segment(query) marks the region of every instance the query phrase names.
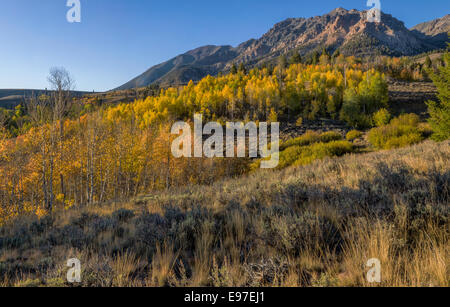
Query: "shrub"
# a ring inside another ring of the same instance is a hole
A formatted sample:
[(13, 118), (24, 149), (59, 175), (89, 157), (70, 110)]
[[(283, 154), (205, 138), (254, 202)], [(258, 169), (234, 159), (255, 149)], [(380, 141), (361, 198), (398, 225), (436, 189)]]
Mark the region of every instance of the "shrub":
[(139, 218), (135, 220), (136, 234), (136, 239), (140, 242), (146, 244), (149, 248), (154, 249), (157, 243), (161, 243), (164, 239), (165, 235), (169, 228), (168, 224), (164, 217), (156, 214), (150, 214), (146, 213), (146, 214), (139, 216)]
[(418, 127), (420, 120), (419, 116), (415, 114), (403, 114), (396, 118), (392, 119), (391, 123), (389, 124), (396, 126), (407, 126)]
[(325, 144), (315, 144), (317, 145), (312, 148), (318, 152), (324, 152), (325, 156), (331, 156), (329, 157), (337, 156), (341, 156), (345, 154), (350, 153), (353, 151), (353, 146), (354, 145), (349, 142), (345, 141), (335, 141)]
[(350, 142), (346, 141), (334, 141), (327, 143), (317, 143), (307, 146), (293, 146), (288, 148), (280, 153), (280, 159), (278, 168), (284, 168), (293, 165), (304, 165), (309, 164), (316, 160), (325, 158), (326, 157), (330, 157), (341, 156), (347, 153), (353, 152), (353, 146)]
[(299, 117), (296, 122), (296, 126), (299, 127), (301, 127), (303, 124), (303, 118), (301, 117)]
[(282, 169), (291, 165), (296, 161), (301, 154), (305, 147), (299, 146), (291, 146), (286, 149), (280, 153), (280, 158), (278, 168)]
[(120, 222), (126, 222), (129, 220), (134, 217), (134, 212), (130, 210), (124, 209), (120, 209), (114, 212), (113, 211), (112, 217), (116, 220)]
[(75, 217), (70, 220), (70, 224), (82, 228), (86, 227), (90, 223), (95, 220), (99, 218), (99, 216), (95, 214), (85, 213), (84, 212), (79, 216), (77, 216)]
[(306, 146), (321, 142), (326, 143), (334, 141), (342, 140), (342, 135), (337, 132), (331, 131), (320, 134), (316, 132), (312, 131), (307, 131), (305, 134), (297, 138), (287, 141), (280, 145), (280, 149), (281, 151), (293, 146)]
[(359, 138), (362, 137), (363, 133), (357, 130), (351, 130), (353, 131), (348, 132), (346, 136), (346, 140), (350, 141), (354, 141), (354, 140)]
[(419, 126), (419, 117), (414, 114), (406, 114), (392, 120), (391, 124), (372, 129), (369, 133), (369, 142), (375, 147), (379, 149), (392, 149), (412, 145), (421, 142), (424, 138)]
[[(331, 249), (338, 247), (342, 242), (342, 240), (340, 232), (329, 218), (318, 216), (314, 212), (306, 211), (298, 216), (289, 212), (284, 212), (267, 214), (266, 220), (271, 222), (267, 225), (265, 237), (272, 242), (273, 246), (280, 252), (284, 254), (297, 255), (303, 250), (310, 248), (312, 244), (319, 242), (320, 246), (326, 246)], [(282, 220), (279, 216), (283, 216)]]
[(52, 227), (54, 222), (53, 218), (50, 216), (46, 216), (37, 221), (34, 221), (30, 226), (30, 232), (34, 235), (38, 235), (44, 233), (44, 232)]
[(343, 138), (341, 134), (337, 132), (333, 131), (328, 131), (330, 132), (326, 132), (320, 135), (320, 138), (321, 142), (327, 143), (329, 142), (342, 140)]
[(109, 217), (105, 216), (107, 217), (99, 217), (93, 220), (89, 225), (89, 229), (93, 231), (95, 234), (107, 231), (107, 230), (111, 230), (116, 229), (117, 226), (118, 228), (118, 222), (116, 219)]
[(389, 124), (389, 123), (391, 119), (391, 115), (387, 109), (383, 108), (374, 114), (374, 122), (377, 127), (380, 127)]
[(410, 134), (404, 135), (390, 139), (386, 142), (385, 147), (385, 149), (388, 149), (399, 148), (415, 144), (420, 143), (423, 139), (422, 135), (417, 133), (412, 133)]
[(287, 141), (280, 145), (280, 150), (284, 150), (292, 146), (305, 146), (310, 145), (314, 143), (320, 142), (320, 136), (317, 132), (311, 131), (307, 131), (305, 134), (300, 137)]
[(294, 163), (294, 165), (306, 165), (311, 163), (317, 160), (322, 159), (326, 157), (330, 157), (341, 156), (347, 153), (353, 152), (353, 145), (346, 141), (334, 141), (329, 143), (319, 143), (306, 147), (298, 158)]

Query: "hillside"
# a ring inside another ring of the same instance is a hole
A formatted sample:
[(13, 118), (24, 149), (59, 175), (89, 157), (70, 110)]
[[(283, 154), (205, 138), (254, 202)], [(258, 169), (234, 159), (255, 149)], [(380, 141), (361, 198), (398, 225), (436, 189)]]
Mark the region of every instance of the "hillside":
[[(7, 108), (12, 108), (17, 105), (24, 102), (23, 101), (25, 97), (29, 97), (33, 95), (37, 95), (38, 96), (44, 94), (48, 94), (49, 92), (48, 90), (36, 89), (0, 89), (0, 107)], [(81, 97), (88, 92), (75, 91), (71, 94), (76, 97)]]
[(403, 23), (392, 16), (383, 13), (381, 23), (371, 23), (367, 22), (366, 12), (338, 8), (325, 15), (308, 18), (291, 18), (277, 24), (259, 39), (252, 39), (236, 47), (228, 46), (206, 46), (195, 49), (151, 68), (139, 76), (116, 89), (120, 90), (143, 87), (156, 82), (162, 86), (186, 84), (191, 80), (197, 81), (209, 74), (214, 75), (221, 71), (230, 69), (233, 63), (243, 63), (252, 66), (272, 60), (291, 51), (297, 50), (303, 57), (326, 46), (331, 52), (338, 49), (344, 54), (360, 56), (377, 55), (409, 56), (445, 47), (447, 36), (437, 35), (439, 31), (444, 30), (440, 22), (431, 31), (426, 27), (418, 27), (424, 31), (429, 31), (430, 35), (419, 32), (420, 30), (409, 31)]
[[(420, 126), (420, 118), (415, 115), (405, 115), (395, 120), (391, 117), (409, 112), (427, 113), (422, 100), (435, 97), (435, 88), (426, 83), (398, 83), (389, 93), (389, 83), (381, 72), (371, 68), (366, 70), (361, 63), (354, 63), (354, 58), (340, 55), (338, 64), (327, 64), (324, 56), (319, 65), (292, 64), (288, 67), (253, 69), (247, 73), (240, 71), (216, 77), (206, 77), (197, 84), (191, 83), (185, 87), (158, 90), (156, 94), (146, 96), (139, 92), (131, 97), (133, 102), (105, 105), (115, 97), (92, 97), (83, 105), (77, 105), (73, 115), (65, 120), (63, 129), (56, 129), (51, 125), (39, 125), (32, 121), (36, 116), (52, 114), (52, 104), (31, 110), (30, 115), (17, 116), (12, 112), (4, 112), (3, 119), (8, 125), (0, 147), (0, 175), (9, 180), (0, 185), (0, 195), (4, 196), (4, 206), (0, 208), (0, 221), (9, 219), (20, 213), (34, 213), (39, 215), (57, 208), (107, 202), (187, 184), (210, 183), (225, 177), (237, 177), (259, 167), (250, 159), (207, 159), (171, 158), (169, 144), (175, 137), (170, 131), (174, 120), (192, 121), (194, 114), (202, 113), (204, 122), (213, 121), (225, 122), (249, 120), (281, 123), (281, 138), (289, 144), (283, 144), (279, 166), (281, 168), (297, 163), (306, 163), (329, 156), (341, 156), (350, 152), (357, 152), (368, 143), (353, 144), (344, 139), (351, 128), (364, 131), (377, 125), (384, 126), (393, 120), (394, 124), (373, 137), (370, 143), (378, 148), (392, 148), (418, 143), (430, 136), (430, 130), (426, 125)], [(306, 139), (296, 140), (308, 130), (312, 130), (318, 133), (305, 135)]]
[[(276, 24), (262, 36), (234, 46), (201, 46), (149, 69), (141, 75), (110, 92), (71, 92), (77, 83), (63, 66), (50, 69), (47, 81), (52, 90), (0, 89), (0, 287), (152, 287), (159, 297), (192, 304), (252, 303), (258, 304), (279, 301), (287, 296), (274, 296), (266, 288), (296, 287), (450, 287), (450, 15), (406, 29), (404, 22), (382, 12), (380, 22), (367, 22), (367, 12), (340, 8), (315, 18), (290, 18)], [(205, 30), (189, 23), (192, 18), (228, 28), (241, 15), (264, 19), (288, 7), (275, 2), (263, 4), (258, 12), (251, 3), (213, 7), (168, 5), (168, 16), (160, 5), (155, 16), (148, 13), (156, 6), (147, 3), (131, 6), (126, 2), (102, 12), (103, 24), (68, 24), (63, 28), (16, 19), (18, 27), (47, 46), (58, 46), (59, 36), (40, 37), (47, 29), (74, 28), (69, 42), (77, 48), (36, 48), (15, 55), (15, 49), (7, 50), (13, 65), (18, 55), (28, 77), (49, 61), (71, 59), (78, 84), (110, 82), (113, 76), (81, 77), (100, 67), (94, 56), (129, 59), (129, 50), (161, 48), (161, 38), (171, 37), (180, 28), (166, 25), (182, 24), (187, 34)], [(112, 34), (95, 42), (86, 41), (85, 32)], [(153, 46), (144, 40), (150, 29), (159, 29)], [(445, 11), (441, 6), (430, 9), (430, 3), (419, 4), (417, 10)], [(399, 3), (391, 3), (390, 10), (404, 9)], [(76, 60), (89, 53), (93, 57), (81, 62)], [(262, 299), (258, 303), (251, 298), (253, 291)], [(163, 294), (159, 289), (180, 288)], [(305, 12), (321, 4), (313, 2)], [(11, 47), (18, 38), (9, 36)], [(208, 39), (211, 33), (197, 32)], [(29, 59), (41, 65), (27, 65)]]
[(364, 267), (367, 260), (374, 257), (379, 258), (383, 265), (383, 286), (449, 286), (446, 249), (449, 245), (449, 204), (450, 143), (427, 142), (410, 148), (318, 161), (309, 166), (257, 173), (240, 179), (222, 181), (210, 186), (190, 186), (136, 198), (131, 202), (73, 208), (42, 219), (23, 217), (14, 223), (0, 228), (0, 273), (2, 285), (37, 286), (65, 286), (65, 264), (68, 258), (75, 257), (80, 259), (83, 267), (82, 286), (367, 286)]
[(10, 108), (15, 106), (21, 102), (22, 101), (23, 101), (24, 96), (29, 96), (33, 94), (39, 95), (45, 92), (46, 91), (41, 90), (29, 89), (30, 90), (16, 89), (0, 89), (0, 107), (6, 108)]
[(447, 35), (450, 31), (450, 14), (447, 14), (447, 15), (441, 18), (431, 21), (422, 23), (412, 28), (411, 30), (416, 30), (428, 36), (436, 37), (437, 36), (443, 36)]

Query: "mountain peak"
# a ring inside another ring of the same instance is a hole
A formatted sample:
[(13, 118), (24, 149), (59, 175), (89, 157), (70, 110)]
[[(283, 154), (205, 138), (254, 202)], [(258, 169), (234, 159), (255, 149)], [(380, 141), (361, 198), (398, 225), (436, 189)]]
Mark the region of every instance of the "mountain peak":
[(340, 14), (344, 14), (349, 12), (350, 11), (346, 9), (341, 7), (339, 7), (333, 10), (329, 13), (327, 14), (329, 15)]
[(321, 51), (324, 47), (332, 51), (339, 49), (342, 54), (359, 56), (380, 55), (408, 56), (446, 47), (447, 35), (442, 35), (442, 31), (448, 28), (449, 20), (449, 15), (435, 21), (419, 25), (411, 30), (407, 29), (403, 22), (388, 14), (382, 13), (380, 24), (367, 21), (367, 11), (349, 10), (339, 7), (322, 16), (306, 18), (290, 18), (276, 24), (259, 39), (252, 39), (241, 44), (237, 47), (208, 45), (187, 52), (159, 65), (154, 66), (141, 75), (117, 89), (126, 89), (146, 86), (156, 82), (164, 86), (186, 84), (191, 80), (197, 81), (209, 74), (214, 75), (221, 71), (226, 71), (235, 63), (245, 63), (249, 66), (254, 66), (275, 59), (279, 56), (295, 50), (304, 56), (316, 51)]

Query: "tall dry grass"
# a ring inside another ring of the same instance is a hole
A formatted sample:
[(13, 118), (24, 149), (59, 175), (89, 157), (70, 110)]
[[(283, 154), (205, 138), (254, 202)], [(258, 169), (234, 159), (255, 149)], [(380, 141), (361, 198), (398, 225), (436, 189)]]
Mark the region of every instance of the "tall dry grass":
[[(210, 186), (188, 186), (152, 195), (142, 196), (121, 206), (107, 205), (85, 208), (76, 208), (39, 220), (34, 217), (23, 217), (0, 229), (0, 286), (69, 286), (64, 279), (66, 270), (65, 263), (70, 257), (78, 257), (82, 264), (82, 286), (345, 286), (449, 286), (449, 215), (450, 143), (427, 142), (410, 148), (318, 161), (309, 166), (289, 168), (281, 171), (262, 171), (239, 179), (222, 181)], [(381, 284), (368, 283), (366, 262), (372, 258), (381, 260)]]

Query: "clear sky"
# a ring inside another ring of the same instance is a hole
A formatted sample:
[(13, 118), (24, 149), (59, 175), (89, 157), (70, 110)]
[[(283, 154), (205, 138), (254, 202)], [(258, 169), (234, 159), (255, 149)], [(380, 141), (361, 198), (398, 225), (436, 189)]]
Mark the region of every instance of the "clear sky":
[[(0, 88), (44, 88), (48, 86), (46, 79), (49, 69), (54, 66), (63, 66), (70, 71), (76, 80), (78, 90), (99, 91), (108, 90), (124, 83), (143, 72), (150, 67), (196, 47), (210, 44), (235, 46), (251, 38), (258, 38), (278, 22), (290, 17), (309, 17), (324, 14), (337, 7), (365, 9), (367, 0), (225, 0), (81, 0), (81, 23), (68, 23), (66, 19), (66, 0), (1, 0), (0, 5)], [(407, 27), (443, 16), (450, 13), (450, 0), (381, 0), (382, 10), (405, 22)]]

